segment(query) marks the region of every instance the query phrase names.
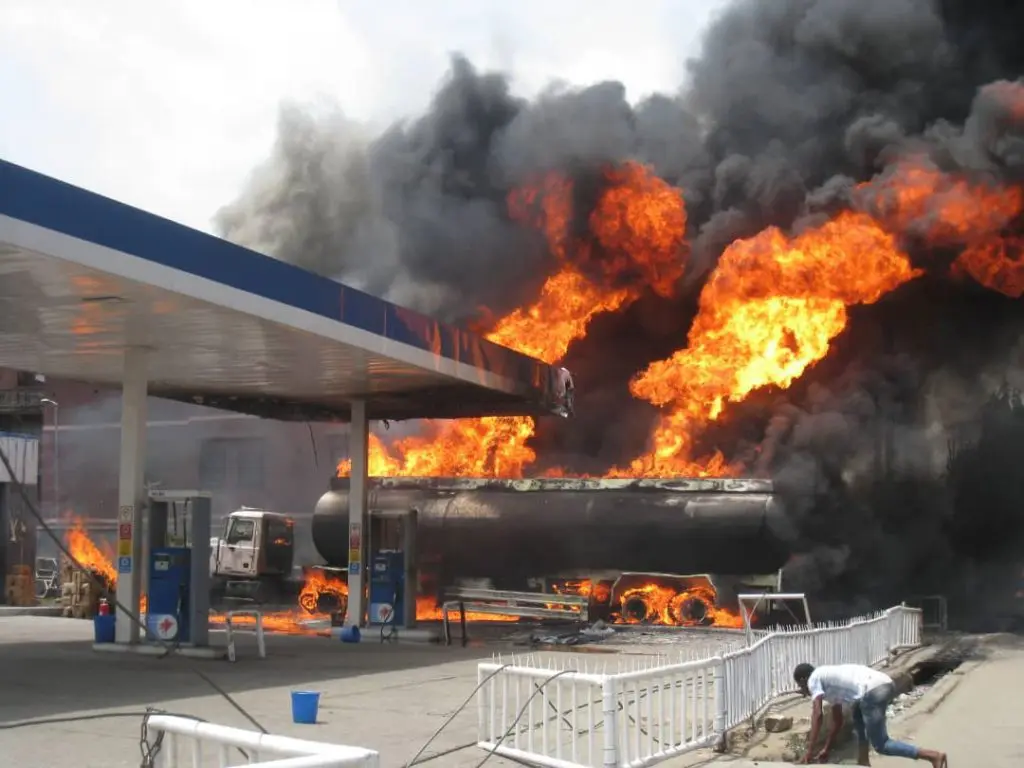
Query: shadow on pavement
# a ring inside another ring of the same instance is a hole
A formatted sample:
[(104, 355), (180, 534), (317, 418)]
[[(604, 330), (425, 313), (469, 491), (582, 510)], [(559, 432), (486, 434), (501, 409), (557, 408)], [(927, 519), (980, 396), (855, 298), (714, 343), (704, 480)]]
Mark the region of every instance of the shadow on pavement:
[[(380, 673), (427, 668), (490, 656), (491, 649), (446, 647), (415, 643), (382, 645), (375, 637), (358, 644), (343, 644), (331, 638), (271, 635), (267, 636), (267, 659), (258, 660), (253, 636), (244, 634), (238, 642), (238, 663), (95, 652), (91, 645), (92, 623), (65, 619), (19, 619), (17, 630), (7, 618), (0, 620), (0, 723), (56, 717), (85, 710), (120, 709), (141, 710), (156, 703), (216, 695), (216, 691), (194, 671), (199, 670), (230, 694), (277, 687), (312, 688), (331, 681)], [(402, 678), (396, 676), (393, 687), (377, 678), (371, 688), (376, 691), (402, 687)], [(454, 668), (436, 670), (437, 680), (452, 679)], [(358, 680), (352, 680), (352, 693), (359, 693)], [(223, 636), (215, 632), (215, 642)]]

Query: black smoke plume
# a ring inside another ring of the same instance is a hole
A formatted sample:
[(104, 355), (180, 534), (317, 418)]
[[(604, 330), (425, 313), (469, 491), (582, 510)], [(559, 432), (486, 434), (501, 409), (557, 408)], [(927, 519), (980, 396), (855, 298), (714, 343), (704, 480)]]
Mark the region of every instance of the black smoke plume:
[[(238, 199), (219, 213), (217, 223), (223, 236), (449, 321), (472, 321), (484, 306), (496, 316), (532, 299), (554, 265), (541, 237), (508, 219), (507, 193), (537, 173), (556, 169), (584, 181), (608, 164), (639, 159), (685, 193), (693, 254), (678, 299), (646, 296), (620, 314), (598, 317), (565, 361), (580, 382), (577, 420), (541, 424), (535, 444), (542, 461), (593, 473), (641, 452), (655, 413), (627, 393), (629, 376), (682, 346), (703, 280), (726, 244), (771, 225), (799, 228), (857, 202), (854, 185), (883, 173), (908, 152), (926, 153), (937, 167), (1019, 184), (1024, 169), (1024, 137), (1005, 119), (1007, 106), (987, 84), (1024, 75), (1024, 4), (974, 0), (736, 0), (708, 29), (684, 88), (630, 104), (620, 82), (602, 82), (586, 88), (553, 87), (531, 102), (514, 96), (506, 75), (482, 72), (458, 55), (425, 114), (369, 138), (339, 112), (282, 109), (276, 147)], [(982, 419), (989, 396), (1020, 369), (1012, 355), (1024, 326), (1021, 303), (939, 272), (859, 309), (827, 357), (787, 392), (761, 392), (731, 410), (701, 440), (774, 476), (791, 497), (805, 552), (790, 569), (795, 583), (849, 601), (946, 588), (955, 564), (984, 558), (983, 544), (968, 556), (953, 543), (965, 534), (948, 524), (967, 505), (948, 462), (948, 436)], [(1002, 512), (1009, 496), (996, 494), (977, 510), (978, 521), (995, 514), (1015, 536), (1021, 529), (1021, 515)], [(956, 255), (924, 245), (912, 253), (920, 265)]]

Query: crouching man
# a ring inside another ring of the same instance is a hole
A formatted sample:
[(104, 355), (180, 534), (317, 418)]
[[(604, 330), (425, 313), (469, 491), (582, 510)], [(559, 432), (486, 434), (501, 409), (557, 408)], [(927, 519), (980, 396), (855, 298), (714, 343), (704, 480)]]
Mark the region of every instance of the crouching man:
[[(936, 768), (947, 768), (946, 754), (932, 750), (920, 749), (913, 745), (891, 739), (887, 733), (886, 718), (887, 708), (897, 694), (892, 679), (884, 673), (867, 666), (851, 664), (814, 667), (806, 662), (795, 667), (794, 678), (802, 694), (812, 698), (812, 718), (806, 753), (801, 762), (805, 764), (813, 762), (826, 762), (843, 720), (842, 706), (846, 704), (851, 707), (854, 726), (858, 742), (858, 765), (869, 766), (869, 743), (879, 754), (928, 761)], [(812, 752), (820, 731), (825, 703), (831, 706), (831, 723), (823, 749), (816, 756)]]

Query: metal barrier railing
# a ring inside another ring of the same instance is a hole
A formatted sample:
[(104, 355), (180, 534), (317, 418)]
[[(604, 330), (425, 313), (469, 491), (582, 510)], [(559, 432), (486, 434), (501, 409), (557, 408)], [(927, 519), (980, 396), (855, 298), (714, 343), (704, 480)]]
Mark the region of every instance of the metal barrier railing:
[(482, 748), (533, 765), (555, 768), (635, 768), (652, 765), (691, 750), (718, 743), (727, 730), (759, 714), (774, 698), (796, 690), (791, 675), (798, 662), (878, 664), (895, 649), (916, 646), (921, 642), (921, 610), (900, 605), (884, 612), (847, 621), (776, 630), (764, 634), (749, 646), (707, 658), (677, 663), (657, 663), (646, 669), (601, 673), (568, 669), (564, 655), (548, 663), (534, 656), (526, 664), (491, 662), (479, 664), (478, 745)]
[(164, 737), (157, 757), (160, 768), (176, 768), (187, 765), (193, 768), (203, 768), (214, 764), (222, 768), (242, 764), (267, 768), (379, 768), (379, 753), (368, 749), (309, 741), (229, 727), (178, 716), (155, 714), (148, 717), (147, 730), (164, 733)]
[(442, 605), (442, 628), (445, 644), (450, 645), (452, 640), (450, 616), (454, 612), (459, 612), (462, 645), (467, 644), (466, 612), (472, 613), (585, 622), (589, 620), (589, 598), (584, 596), (533, 592), (522, 592), (464, 588), (449, 591)]

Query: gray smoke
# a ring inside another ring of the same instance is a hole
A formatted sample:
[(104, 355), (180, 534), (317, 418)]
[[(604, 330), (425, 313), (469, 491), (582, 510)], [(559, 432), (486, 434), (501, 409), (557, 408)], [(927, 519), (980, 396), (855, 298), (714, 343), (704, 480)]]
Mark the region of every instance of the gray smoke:
[(504, 76), (478, 74), (468, 61), (456, 57), (449, 80), (436, 95), (429, 114), (409, 124), (397, 124), (370, 142), (337, 110), (311, 113), (290, 105), (282, 110), (278, 139), (269, 160), (257, 170), (239, 200), (218, 213), (216, 224), (224, 237), (404, 305), (447, 319), (471, 316), (483, 306), (505, 310), (518, 303), (543, 279), (545, 253), (536, 244), (536, 235), (510, 223), (505, 214), (505, 197), (509, 187), (500, 185), (501, 165), (493, 153), (496, 136), (507, 127), (523, 105), (511, 96)]
[[(449, 321), (473, 318), (484, 307), (499, 315), (533, 297), (554, 263), (539, 235), (509, 220), (505, 200), (512, 189), (539, 173), (555, 169), (592, 184), (603, 166), (633, 159), (650, 164), (664, 180), (683, 188), (693, 254), (678, 299), (667, 313), (662, 300), (646, 297), (625, 314), (594, 323), (587, 338), (570, 350), (568, 364), (587, 385), (578, 393), (579, 418), (571, 425), (540, 425), (540, 455), (577, 456), (589, 472), (596, 457), (611, 465), (642, 446), (652, 414), (629, 400), (628, 376), (679, 346), (686, 326), (669, 337), (651, 328), (650, 317), (693, 318), (695, 294), (725, 245), (769, 225), (805, 227), (838, 210), (860, 204), (855, 184), (885, 173), (907, 153), (926, 154), (935, 167), (1018, 183), (1024, 176), (1024, 134), (1013, 117), (1007, 90), (1024, 72), (1024, 5), (961, 0), (737, 0), (709, 27), (685, 88), (630, 104), (620, 83), (605, 82), (582, 88), (552, 87), (532, 102), (515, 97), (505, 74), (481, 72), (458, 55), (425, 114), (374, 137), (365, 136), (337, 110), (283, 109), (275, 149), (237, 200), (219, 213), (216, 225), (225, 237)], [(905, 288), (878, 306), (854, 315), (846, 343), (792, 391), (755, 397), (707, 437), (710, 443), (741, 453), (733, 427), (745, 415), (764, 428), (751, 442), (760, 452), (752, 460), (807, 503), (793, 504), (807, 543), (807, 554), (794, 569), (815, 588), (864, 569), (870, 552), (886, 554), (886, 578), (904, 582), (923, 555), (905, 558), (909, 529), (882, 522), (877, 510), (896, 504), (926, 511), (944, 503), (931, 486), (908, 491), (893, 478), (939, 475), (949, 431), (978, 414), (991, 388), (949, 387), (983, 370), (990, 379), (1007, 377), (1006, 355), (1024, 330), (1018, 314), (971, 286), (953, 286), (936, 273), (936, 284)], [(814, 498), (881, 476), (888, 478), (884, 505), (874, 490), (848, 495), (826, 516)], [(622, 403), (623, 420), (606, 419), (611, 403)], [(586, 209), (585, 182), (576, 205)], [(847, 595), (869, 587), (845, 584)]]
[(1022, 138), (1000, 130), (998, 99), (980, 97), (969, 117), (968, 108), (982, 82), (969, 73), (933, 0), (738, 0), (707, 30), (701, 58), (690, 62), (690, 86), (676, 94), (659, 94), (631, 106), (620, 82), (603, 82), (584, 88), (553, 86), (531, 103), (515, 97), (505, 74), (480, 72), (458, 55), (425, 114), (370, 138), (344, 118), (342, 108), (282, 108), (276, 146), (239, 197), (217, 214), (216, 226), (224, 237), (445, 319), (469, 317), (485, 306), (499, 314), (531, 296), (551, 265), (540, 238), (507, 220), (507, 193), (536, 173), (555, 168), (578, 176), (632, 157), (651, 164), (662, 177), (685, 190), (699, 267), (709, 268), (723, 244), (772, 224), (786, 225), (836, 192), (837, 179), (871, 177), (898, 150), (924, 144), (948, 161), (969, 168), (1019, 164)]

